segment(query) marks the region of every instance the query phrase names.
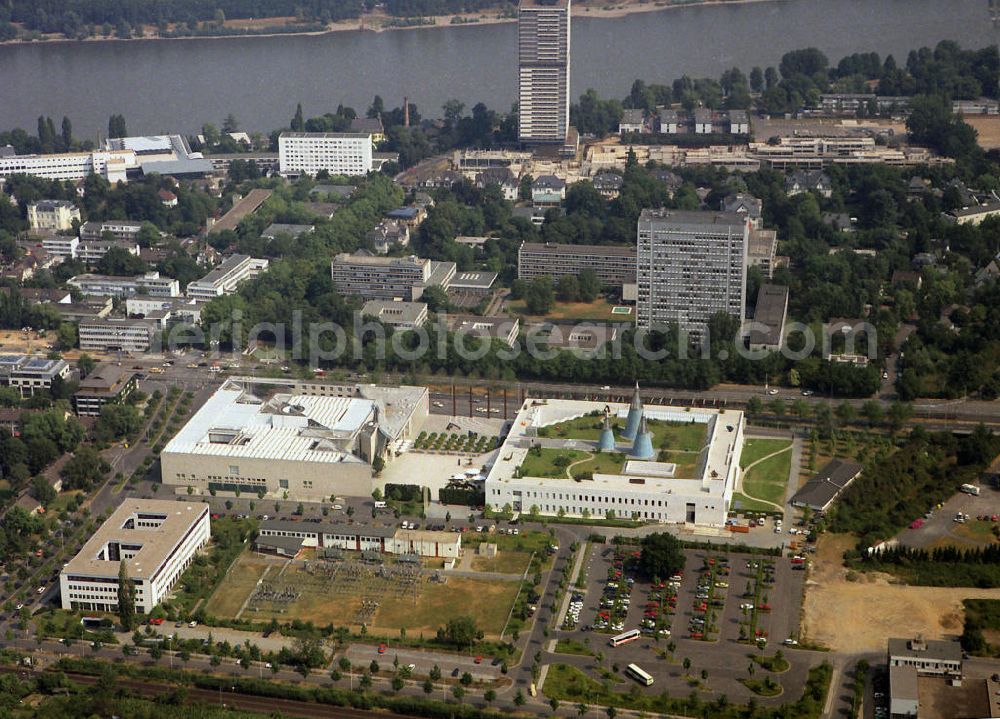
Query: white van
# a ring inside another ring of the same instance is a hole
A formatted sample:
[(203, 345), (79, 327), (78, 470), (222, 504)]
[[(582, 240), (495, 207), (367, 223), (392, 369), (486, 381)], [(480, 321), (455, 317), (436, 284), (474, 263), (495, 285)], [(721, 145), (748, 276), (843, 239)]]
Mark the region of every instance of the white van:
[(387, 508), (387, 503), (384, 501), (375, 501), (373, 506), (377, 509), (382, 509)]

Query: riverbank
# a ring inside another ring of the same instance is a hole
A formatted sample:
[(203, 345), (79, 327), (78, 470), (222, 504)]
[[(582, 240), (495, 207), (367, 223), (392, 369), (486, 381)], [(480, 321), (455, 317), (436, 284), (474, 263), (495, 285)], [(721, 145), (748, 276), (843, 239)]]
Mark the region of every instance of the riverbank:
[[(226, 21), (218, 35), (211, 33), (162, 37), (155, 26), (145, 26), (136, 29), (136, 34), (129, 38), (94, 36), (80, 40), (67, 38), (60, 34), (43, 35), (0, 42), (0, 46), (49, 43), (135, 42), (157, 40), (214, 40), (285, 37), (290, 36), (319, 36), (343, 32), (381, 32), (430, 28), (450, 28), (515, 23), (517, 17), (503, 14), (498, 10), (487, 10), (482, 12), (411, 18), (394, 17), (380, 12), (368, 13), (360, 17), (330, 23), (322, 30), (311, 29), (295, 30), (295, 18), (285, 17)], [(697, 7), (753, 4), (767, 2), (780, 2), (784, 0), (628, 0), (618, 4), (583, 2), (572, 5), (573, 18), (615, 19), (629, 15)], [(314, 29), (316, 24), (303, 23)]]

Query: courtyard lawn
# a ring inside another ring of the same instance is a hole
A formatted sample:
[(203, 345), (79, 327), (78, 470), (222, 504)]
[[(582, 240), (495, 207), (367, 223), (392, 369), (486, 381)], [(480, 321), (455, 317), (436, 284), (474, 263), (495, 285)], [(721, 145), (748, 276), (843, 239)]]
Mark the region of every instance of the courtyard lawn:
[(617, 475), (621, 473), (623, 468), (626, 457), (620, 452), (613, 453), (595, 453), (593, 458), (576, 465), (571, 468), (571, 473), (574, 477), (578, 477), (586, 473), (597, 474), (612, 474)]
[(744, 492), (761, 500), (783, 505), (791, 467), (791, 451), (787, 450), (760, 462), (748, 470), (743, 478), (743, 488)]
[(599, 321), (616, 320), (620, 321), (629, 319), (630, 315), (618, 314), (613, 313), (613, 306), (602, 298), (590, 303), (577, 302), (573, 303), (557, 302), (549, 313), (543, 316), (536, 316), (528, 315), (524, 301), (513, 301), (508, 304), (509, 312), (513, 314), (536, 318), (580, 320), (594, 320)]
[[(700, 451), (705, 444), (707, 437), (707, 425), (699, 422), (669, 422), (658, 420), (648, 420), (648, 426), (653, 436), (654, 448), (695, 452)], [(539, 430), (539, 437), (574, 439), (595, 441), (599, 439), (603, 426), (603, 417), (600, 413), (596, 414), (591, 413), (577, 418), (547, 426)], [(612, 416), (611, 425), (619, 444), (623, 447), (628, 442), (620, 436), (625, 427), (624, 420)]]
[(754, 462), (768, 455), (781, 450), (791, 445), (791, 441), (783, 439), (763, 439), (755, 438), (746, 441), (742, 450), (740, 464), (741, 468), (745, 468)]
[(544, 448), (539, 448), (528, 452), (525, 459), (520, 468), (522, 476), (533, 477), (567, 477), (566, 470), (569, 465), (580, 460), (587, 459), (588, 454), (579, 450)]
[(657, 460), (676, 464), (675, 477), (680, 478), (691, 478), (695, 476), (699, 465), (699, 454), (694, 452), (672, 451), (664, 451), (661, 458)]
[[(206, 602), (205, 609), (207, 614), (221, 618), (233, 618), (253, 591), (269, 565), (267, 561), (261, 560), (249, 554), (244, 554), (235, 563), (225, 580), (223, 580)], [(276, 573), (279, 567), (275, 567), (271, 570)]]

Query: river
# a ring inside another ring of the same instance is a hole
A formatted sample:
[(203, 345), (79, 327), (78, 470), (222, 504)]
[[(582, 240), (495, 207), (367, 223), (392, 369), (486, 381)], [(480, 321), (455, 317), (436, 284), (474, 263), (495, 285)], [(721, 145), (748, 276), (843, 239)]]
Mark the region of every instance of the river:
[[(70, 116), (78, 137), (105, 133), (109, 114), (124, 113), (130, 133), (194, 132), (205, 122), (219, 123), (228, 112), (236, 115), (243, 129), (265, 131), (286, 125), (300, 100), (308, 117), (334, 109), (341, 101), (363, 113), (375, 93), (382, 95), (388, 107), (399, 106), (406, 95), (427, 115), (438, 116), (443, 101), (456, 96), (469, 108), (479, 100), (496, 109), (508, 109), (516, 97), (516, 45), (514, 24), (439, 27), (374, 33), (350, 31), (314, 36), (29, 44), (0, 46), (0, 128), (22, 127), (34, 133), (37, 115)], [(819, 47), (834, 61), (855, 51), (891, 52), (902, 65), (909, 50), (950, 38), (971, 49), (996, 43), (996, 32), (988, 21), (987, 0), (775, 0), (768, 2), (676, 8), (612, 18), (573, 17), (572, 96), (592, 86), (603, 96), (625, 96), (634, 78), (666, 83), (682, 75), (717, 77), (725, 68), (776, 65), (784, 51), (810, 46)]]

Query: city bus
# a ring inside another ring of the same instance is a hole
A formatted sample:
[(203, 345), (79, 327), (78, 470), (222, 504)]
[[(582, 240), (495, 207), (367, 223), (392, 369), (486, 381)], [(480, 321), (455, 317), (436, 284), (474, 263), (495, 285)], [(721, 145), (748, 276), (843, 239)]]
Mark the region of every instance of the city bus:
[(626, 669), (626, 674), (641, 684), (647, 686), (651, 686), (654, 681), (653, 677), (644, 671), (642, 668), (635, 664), (629, 664)]
[(612, 637), (609, 642), (610, 646), (617, 647), (623, 644), (639, 639), (641, 635), (640, 631), (637, 629), (633, 629)]

